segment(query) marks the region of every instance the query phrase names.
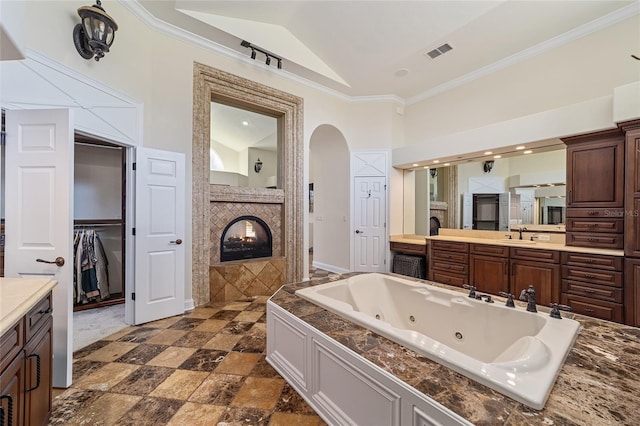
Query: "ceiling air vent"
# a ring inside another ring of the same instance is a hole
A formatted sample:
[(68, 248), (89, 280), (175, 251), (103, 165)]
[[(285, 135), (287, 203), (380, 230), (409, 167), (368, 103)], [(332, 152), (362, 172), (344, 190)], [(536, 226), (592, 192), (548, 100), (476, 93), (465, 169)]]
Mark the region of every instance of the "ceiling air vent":
[(427, 51), (426, 55), (433, 59), (434, 59), (439, 56), (452, 50), (453, 48), (447, 43), (446, 43), (433, 50), (428, 52)]

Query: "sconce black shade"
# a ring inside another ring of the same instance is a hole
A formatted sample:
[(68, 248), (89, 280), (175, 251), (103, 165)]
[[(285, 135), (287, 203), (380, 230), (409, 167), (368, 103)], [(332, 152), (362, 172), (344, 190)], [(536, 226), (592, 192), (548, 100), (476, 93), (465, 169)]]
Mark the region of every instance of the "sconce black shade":
[(263, 164), (259, 158), (258, 158), (254, 165), (254, 170), (256, 173), (260, 173)]
[(483, 169), (485, 173), (490, 173), (493, 167), (494, 163), (493, 159), (489, 161), (487, 161), (483, 162)]
[(430, 169), (430, 174), (431, 178), (435, 178), (437, 175), (438, 174), (437, 169)]
[(81, 56), (86, 59), (91, 59), (93, 56), (97, 62), (108, 52), (114, 40), (115, 31), (119, 28), (115, 22), (104, 10), (101, 5), (101, 1), (97, 0), (96, 4), (92, 6), (86, 6), (80, 7), (77, 11), (81, 19), (81, 23), (75, 26), (73, 32), (73, 38), (76, 49)]

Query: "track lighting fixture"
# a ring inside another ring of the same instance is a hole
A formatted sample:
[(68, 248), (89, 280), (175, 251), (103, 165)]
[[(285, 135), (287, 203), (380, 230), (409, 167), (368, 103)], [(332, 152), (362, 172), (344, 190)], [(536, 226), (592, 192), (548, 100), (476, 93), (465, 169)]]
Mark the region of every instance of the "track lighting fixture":
[(282, 58), (279, 57), (246, 41), (244, 39), (241, 43), (241, 46), (251, 49), (251, 59), (256, 60), (256, 52), (259, 52), (265, 55), (265, 64), (270, 67), (272, 59), (277, 61), (277, 68), (282, 70)]

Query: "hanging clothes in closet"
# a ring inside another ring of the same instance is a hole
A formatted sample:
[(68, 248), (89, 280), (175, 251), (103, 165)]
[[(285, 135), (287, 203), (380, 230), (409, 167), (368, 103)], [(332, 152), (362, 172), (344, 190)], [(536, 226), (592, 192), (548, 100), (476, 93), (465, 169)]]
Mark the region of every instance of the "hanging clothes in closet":
[(97, 233), (94, 229), (83, 228), (74, 232), (74, 298), (76, 302), (84, 304), (89, 302), (105, 300), (109, 298), (108, 262), (103, 245)]

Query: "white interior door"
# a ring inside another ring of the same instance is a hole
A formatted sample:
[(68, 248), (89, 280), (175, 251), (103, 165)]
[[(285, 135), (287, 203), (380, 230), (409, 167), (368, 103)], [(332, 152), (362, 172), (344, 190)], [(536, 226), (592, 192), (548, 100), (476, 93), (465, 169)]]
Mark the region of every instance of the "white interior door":
[[(72, 253), (73, 159), (73, 133), (70, 110), (26, 110), (6, 112), (6, 217), (5, 276), (12, 277), (56, 279), (58, 284), (53, 291), (53, 387), (68, 387), (71, 383), (73, 317), (72, 312), (72, 277), (73, 257)], [(53, 263), (41, 263), (37, 259), (51, 262), (61, 257), (65, 264), (60, 266)]]
[(386, 268), (385, 262), (386, 246), (386, 225), (385, 221), (386, 213), (386, 177), (355, 177), (355, 187), (354, 191), (355, 203), (354, 243), (355, 257), (355, 270), (363, 272), (385, 272)]
[(144, 148), (139, 148), (137, 152), (136, 181), (136, 212), (135, 226), (136, 232), (135, 243), (136, 247), (134, 308), (134, 323), (139, 324), (184, 313), (185, 269), (185, 248), (188, 244), (185, 233), (186, 226), (185, 205), (185, 154)]

